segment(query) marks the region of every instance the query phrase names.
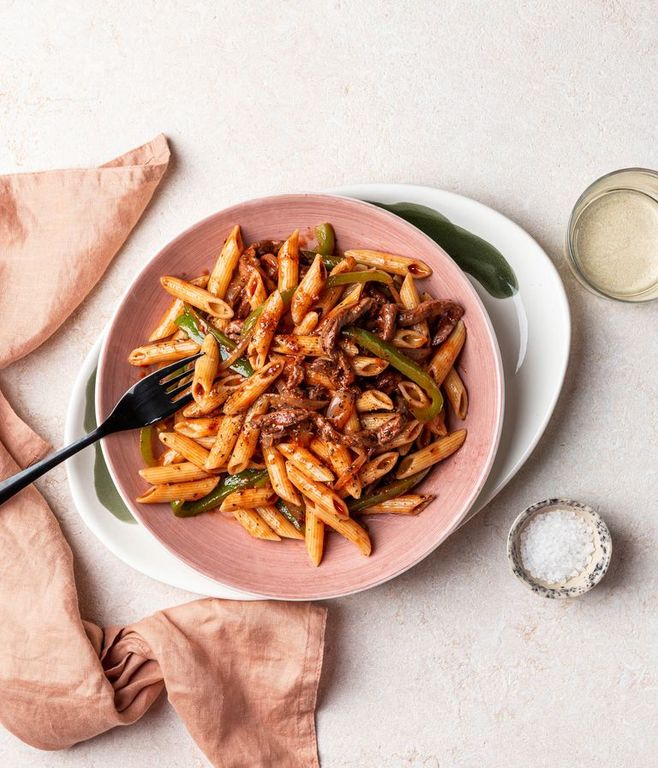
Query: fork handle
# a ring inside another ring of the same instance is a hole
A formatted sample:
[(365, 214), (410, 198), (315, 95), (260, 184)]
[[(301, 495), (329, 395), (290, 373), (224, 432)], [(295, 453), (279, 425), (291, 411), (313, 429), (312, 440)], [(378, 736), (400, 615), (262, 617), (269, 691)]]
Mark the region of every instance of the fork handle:
[(85, 447), (95, 442), (102, 437), (108, 434), (108, 430), (102, 424), (100, 427), (71, 444), (59, 450), (12, 476), (0, 482), (0, 505), (7, 501), (17, 493), (48, 471), (78, 452)]

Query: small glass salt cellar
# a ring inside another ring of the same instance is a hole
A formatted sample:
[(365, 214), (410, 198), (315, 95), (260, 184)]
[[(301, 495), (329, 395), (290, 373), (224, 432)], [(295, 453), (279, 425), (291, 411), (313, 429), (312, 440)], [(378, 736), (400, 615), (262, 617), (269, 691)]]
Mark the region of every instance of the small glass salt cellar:
[(507, 553), (514, 574), (535, 593), (550, 598), (576, 597), (594, 587), (603, 577), (608, 569), (612, 552), (612, 543), (608, 528), (598, 513), (590, 507), (569, 499), (549, 499), (528, 507), (515, 519), (508, 536)]

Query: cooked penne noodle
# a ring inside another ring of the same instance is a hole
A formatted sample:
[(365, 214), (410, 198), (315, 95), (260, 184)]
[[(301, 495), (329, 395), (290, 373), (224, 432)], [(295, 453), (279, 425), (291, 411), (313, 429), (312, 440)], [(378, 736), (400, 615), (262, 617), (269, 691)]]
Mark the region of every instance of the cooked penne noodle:
[(221, 420), (217, 434), (204, 467), (209, 470), (216, 470), (225, 467), (228, 463), (241, 430), (244, 419), (244, 414), (239, 414), (235, 415), (225, 415)]
[(214, 445), (216, 441), (216, 436), (207, 436), (201, 437), (193, 438), (197, 443), (208, 450), (211, 450)]
[(389, 451), (380, 454), (370, 461), (365, 464), (360, 471), (359, 478), (363, 486), (369, 485), (390, 472), (393, 468), (397, 460), (399, 454), (394, 451)]
[(279, 291), (274, 291), (263, 305), (263, 309), (254, 326), (252, 336), (249, 343), (248, 352), (250, 361), (257, 370), (265, 365), (267, 355), (278, 324), (284, 313), (284, 304)]
[(342, 480), (345, 491), (354, 498), (359, 498), (362, 490), (361, 482), (357, 474), (359, 467), (357, 461), (352, 459), (349, 449), (343, 445), (327, 441), (320, 438), (312, 438), (310, 445), (311, 450), (331, 467), (337, 477)]
[(309, 311), (304, 317), (300, 323), (294, 328), (293, 333), (295, 335), (309, 335), (314, 331), (319, 321), (319, 314), (314, 311)]
[(283, 372), (285, 365), (284, 360), (273, 360), (249, 377), (243, 380), (242, 384), (233, 391), (225, 402), (223, 408), (225, 414), (231, 415), (245, 410), (255, 402), (257, 398), (265, 392), (276, 378)]
[(403, 349), (418, 349), (427, 345), (429, 340), (429, 336), (420, 332), (413, 326), (408, 328), (402, 328), (397, 330), (391, 342), (395, 347)]
[(266, 413), (269, 407), (267, 398), (261, 397), (254, 402), (247, 412), (243, 425), (236, 442), (228, 464), (228, 470), (229, 474), (235, 474), (248, 468), (257, 447), (260, 430), (254, 422), (255, 417)]
[(370, 430), (375, 430), (395, 417), (395, 413), (388, 411), (382, 412), (374, 412), (362, 413), (360, 417), (363, 428)]
[(159, 461), (161, 466), (170, 466), (178, 463), (185, 462), (185, 457), (180, 454), (172, 449), (168, 449), (159, 457)]
[(369, 556), (372, 551), (372, 545), (369, 535), (361, 525), (351, 518), (344, 519), (333, 514), (311, 500), (307, 500), (306, 505), (306, 519), (308, 520), (309, 513), (317, 518), (354, 544), (355, 544), (364, 556)]
[(162, 316), (158, 324), (149, 337), (148, 342), (155, 342), (167, 338), (180, 331), (175, 322), (176, 318), (183, 312), (184, 304), (180, 299), (175, 299)]
[(432, 271), (430, 267), (422, 261), (395, 254), (365, 249), (352, 249), (345, 251), (345, 257), (352, 257), (358, 263), (371, 267), (375, 267), (384, 271), (391, 273), (405, 276), (409, 274), (416, 278), (425, 278), (432, 275)]
[(216, 436), (222, 417), (221, 417), (203, 418), (188, 418), (184, 417), (176, 421), (174, 425), (174, 431), (185, 436), (195, 439), (202, 437)]
[(408, 380), (398, 383), (398, 389), (407, 403), (413, 408), (422, 408), (430, 404), (430, 399), (422, 388), (414, 382)]
[(172, 276), (163, 276), (160, 280), (163, 287), (167, 292), (189, 304), (202, 310), (215, 317), (229, 319), (233, 317), (233, 311), (229, 305), (220, 298), (218, 298), (208, 291), (193, 284)]
[(144, 480), (152, 485), (156, 485), (178, 483), (184, 483), (203, 479), (209, 477), (209, 474), (191, 462), (184, 462), (162, 466), (147, 467), (139, 470), (139, 474)]
[(443, 382), (443, 387), (448, 400), (455, 414), (462, 420), (466, 418), (468, 411), (468, 394), (461, 378), (453, 366), (448, 372)]
[[(314, 309), (319, 312), (321, 317), (325, 318), (329, 312), (340, 300), (344, 290), (343, 286), (337, 286), (326, 290)], [(353, 258), (345, 258), (340, 262), (331, 270), (330, 275), (331, 276), (348, 272), (353, 271), (356, 264)]]
[(439, 348), (429, 364), (428, 370), (435, 380), (439, 385), (443, 384), (461, 351), (465, 342), (466, 336), (466, 329), (462, 320), (459, 320), (452, 332)]
[(198, 403), (202, 403), (211, 390), (215, 378), (217, 374), (220, 356), (219, 353), (219, 348), (215, 339), (209, 332), (205, 337), (201, 346), (202, 357), (198, 358), (195, 363), (194, 374), (192, 382), (192, 393), (194, 400)]
[(332, 514), (345, 518), (349, 516), (347, 506), (343, 500), (330, 488), (326, 485), (312, 479), (290, 462), (287, 461), (285, 467), (288, 477), (292, 483), (302, 495), (312, 500), (319, 506), (327, 510)]
[(277, 448), (287, 460), (311, 478), (320, 482), (334, 482), (334, 475), (317, 457), (304, 447), (287, 443), (278, 443)]
[(235, 225), (232, 229), (227, 238), (208, 280), (208, 292), (221, 299), (225, 297), (229, 285), (243, 249), (241, 234), (239, 225)]
[(233, 516), (252, 537), (262, 539), (276, 541), (280, 541), (280, 536), (271, 529), (258, 513), (253, 509), (240, 508), (232, 510)]
[(244, 287), (244, 291), (245, 295), (248, 300), (252, 310), (258, 308), (266, 301), (268, 295), (261, 275), (257, 269), (253, 269)]
[(401, 454), (403, 447), (414, 442), (421, 433), (423, 425), (417, 421), (412, 421), (407, 424), (394, 438), (390, 440), (383, 446), (384, 450), (400, 449)]
[(455, 453), (463, 444), (466, 437), (466, 430), (458, 430), (403, 458), (395, 474), (396, 479), (403, 479), (423, 470)]
[(300, 496), (292, 483), (289, 479), (286, 470), (286, 463), (283, 456), (276, 447), (265, 445), (262, 448), (263, 456), (271, 484), (278, 496), (285, 501), (297, 506), (302, 505), (302, 500)]
[(219, 481), (219, 477), (205, 477), (207, 478), (197, 480), (190, 482), (182, 482), (153, 486), (135, 500), (139, 503), (146, 504), (152, 504), (169, 502), (177, 500), (186, 501), (193, 501), (201, 498), (205, 496), (215, 488)]
[(353, 357), (359, 354), (359, 348), (355, 343), (350, 340), (345, 338), (339, 344), (340, 348), (350, 357)]
[(272, 352), (276, 353), (292, 355), (323, 356), (326, 354), (322, 344), (322, 340), (319, 336), (307, 335), (276, 335), (273, 340), (271, 350)]
[(343, 430), (346, 434), (359, 432), (361, 429), (361, 422), (360, 417), (358, 413), (354, 404), (350, 412), (349, 417), (345, 423)]
[(195, 354), (199, 351), (200, 347), (198, 344), (188, 339), (183, 340), (171, 341), (161, 341), (133, 349), (128, 358), (128, 362), (134, 366), (147, 366), (164, 362), (171, 362), (185, 358)]
[[(419, 305), (420, 301), (414, 277), (410, 274), (407, 274), (404, 279), (400, 287), (399, 295), (402, 306), (408, 309), (414, 309)], [(411, 327), (428, 343), (430, 338), (429, 326), (427, 321), (421, 321)], [(415, 348), (409, 346), (406, 348)]]
[(172, 432), (160, 432), (159, 437), (160, 441), (167, 447), (172, 449), (189, 461), (204, 470), (209, 452), (192, 439), (188, 437)]
[(320, 565), (323, 556), (324, 546), (325, 525), (316, 514), (307, 507), (305, 517), (305, 540), (307, 552), (312, 563), (316, 567)]
[(388, 364), (386, 360), (380, 358), (358, 355), (350, 359), (351, 364), (355, 373), (360, 376), (377, 376), (387, 368)]
[(297, 287), (298, 283), (299, 267), (299, 231), (295, 230), (283, 244), (279, 250), (278, 257), (278, 289), (280, 293)]
[(427, 423), (427, 426), (430, 431), (437, 436), (444, 436), (448, 434), (448, 432), (445, 423), (445, 406), (439, 413), (432, 421)]
[(327, 273), (321, 256), (317, 254), (311, 266), (297, 287), (291, 301), (291, 315), (295, 325), (299, 325), (302, 321), (312, 306), (318, 301), (325, 286), (327, 277)]
[(301, 540), (305, 538), (304, 534), (299, 530), (273, 505), (268, 505), (256, 508), (256, 512), (273, 531), (282, 538), (287, 538)]
[(237, 490), (228, 495), (221, 504), (220, 511), (225, 512), (231, 512), (237, 509), (255, 509), (260, 506), (264, 506), (274, 502), (275, 494), (272, 488), (268, 486), (263, 488), (249, 488)]
[(389, 500), (384, 501), (361, 510), (359, 514), (363, 514), (367, 515), (380, 514), (417, 515), (435, 498), (433, 495), (421, 494), (405, 494)]
[(352, 415), (355, 411), (355, 406), (356, 396), (353, 390), (344, 388), (335, 392), (327, 407), (326, 415), (336, 429), (340, 430), (344, 430)]
[(357, 399), (356, 406), (358, 413), (370, 412), (382, 410), (387, 411), (393, 410), (394, 406), (390, 396), (383, 392), (373, 389), (364, 391)]
[[(231, 386), (225, 384), (226, 379), (215, 382), (210, 391), (201, 403), (193, 402), (183, 409), (183, 416), (190, 419), (201, 417), (211, 413), (219, 408), (237, 388), (238, 384)], [(241, 384), (244, 380), (243, 377), (238, 375), (237, 377)]]

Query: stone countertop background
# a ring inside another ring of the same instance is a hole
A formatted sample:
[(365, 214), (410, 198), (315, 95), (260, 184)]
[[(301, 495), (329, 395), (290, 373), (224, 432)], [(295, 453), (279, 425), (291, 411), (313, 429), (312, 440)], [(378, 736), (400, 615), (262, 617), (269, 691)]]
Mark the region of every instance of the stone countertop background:
[[(525, 467), (489, 507), (410, 573), (370, 592), (331, 602), (318, 720), (322, 768), (409, 768), (649, 766), (656, 756), (656, 572), (658, 304), (634, 307), (601, 300), (579, 288), (569, 272), (561, 249), (570, 208), (586, 185), (607, 171), (626, 166), (658, 167), (657, 14), (652, 0), (561, 0), (469, 2), (185, 2), (44, 2), (4, 0), (0, 5), (0, 173), (100, 164), (164, 131), (170, 140), (175, 160), (148, 212), (89, 299), (46, 346), (0, 373), (0, 386), (25, 419), (55, 444), (61, 442), (66, 405), (77, 370), (132, 276), (156, 251), (191, 223), (237, 200), (280, 192), (317, 190), (362, 181), (407, 182), (430, 185), (471, 196), (503, 212), (529, 231), (551, 255), (565, 282), (573, 315), (573, 351), (565, 387), (547, 432)], [(598, 507), (613, 532), (614, 554), (610, 573), (596, 590), (574, 601), (548, 602), (526, 591), (508, 572), (504, 539), (514, 515), (533, 501), (564, 494)], [(83, 615), (103, 624), (126, 623), (191, 597), (130, 570), (101, 546), (76, 515), (62, 466), (39, 483), (74, 549)], [(0, 764), (9, 767), (203, 766), (208, 765), (167, 703), (161, 700), (142, 721), (61, 753), (38, 753), (0, 729)]]

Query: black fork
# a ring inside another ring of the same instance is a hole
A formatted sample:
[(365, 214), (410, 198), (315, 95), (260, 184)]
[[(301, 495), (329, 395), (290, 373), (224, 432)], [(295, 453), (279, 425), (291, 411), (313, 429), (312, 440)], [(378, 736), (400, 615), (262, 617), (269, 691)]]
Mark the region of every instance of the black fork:
[(200, 353), (175, 362), (145, 377), (127, 391), (119, 401), (107, 419), (92, 432), (7, 479), (0, 482), (0, 504), (2, 504), (35, 480), (85, 447), (108, 435), (122, 431), (144, 427), (155, 423), (172, 415), (191, 400), (191, 394), (184, 392), (190, 383), (189, 377), (193, 370), (188, 365), (204, 354)]

